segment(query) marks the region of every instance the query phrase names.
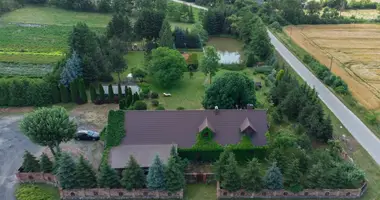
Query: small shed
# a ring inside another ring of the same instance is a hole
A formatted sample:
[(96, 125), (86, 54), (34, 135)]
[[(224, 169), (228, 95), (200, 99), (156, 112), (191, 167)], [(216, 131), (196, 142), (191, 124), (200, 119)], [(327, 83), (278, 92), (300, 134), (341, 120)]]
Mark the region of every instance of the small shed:
[[(135, 85), (128, 85), (128, 88), (131, 88), (132, 92), (132, 94), (137, 93), (139, 94), (140, 93), (140, 89), (139, 86)], [(118, 85), (112, 85), (114, 95), (118, 95)], [(108, 91), (108, 85), (102, 85), (104, 91), (107, 96), (109, 92)], [(121, 89), (123, 94), (125, 94), (125, 85), (121, 85)]]

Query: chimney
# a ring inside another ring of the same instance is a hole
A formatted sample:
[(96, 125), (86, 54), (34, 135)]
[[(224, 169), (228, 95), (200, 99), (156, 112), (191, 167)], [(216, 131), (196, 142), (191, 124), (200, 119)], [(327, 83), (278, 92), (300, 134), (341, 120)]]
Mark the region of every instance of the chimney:
[(214, 111), (215, 115), (218, 115), (219, 114), (219, 110), (218, 106), (215, 106)]
[(253, 104), (247, 104), (247, 110), (253, 110), (254, 108)]

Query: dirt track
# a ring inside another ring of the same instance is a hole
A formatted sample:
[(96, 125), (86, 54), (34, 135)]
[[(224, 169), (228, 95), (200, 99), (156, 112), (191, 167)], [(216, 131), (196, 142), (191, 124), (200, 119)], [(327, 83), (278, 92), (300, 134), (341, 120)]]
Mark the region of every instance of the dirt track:
[(379, 65), (378, 60), (380, 57), (380, 26), (376, 25), (317, 25), (313, 26), (307, 26), (287, 27), (286, 32), (297, 44), (308, 52), (326, 66), (330, 66), (331, 59), (331, 55), (334, 57), (332, 65), (332, 72), (342, 78), (348, 85), (353, 95), (361, 104), (370, 109), (376, 109), (380, 108), (380, 87)]

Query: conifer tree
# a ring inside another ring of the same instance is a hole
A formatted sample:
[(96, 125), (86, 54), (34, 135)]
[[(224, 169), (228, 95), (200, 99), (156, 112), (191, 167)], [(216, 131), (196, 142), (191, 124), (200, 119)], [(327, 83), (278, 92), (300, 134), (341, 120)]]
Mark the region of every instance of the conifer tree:
[(260, 165), (259, 161), (255, 158), (251, 159), (253, 160), (250, 160), (245, 168), (243, 168), (242, 175), (242, 185), (247, 191), (251, 191), (258, 192), (262, 189), (263, 185), (262, 176), (261, 178), (260, 169)]
[(102, 102), (106, 101), (105, 100), (105, 94), (102, 84), (99, 84), (99, 100)]
[(71, 100), (74, 102), (78, 102), (78, 94), (79, 96), (78, 84), (76, 83), (79, 83), (75, 80), (76, 81), (72, 81), (70, 84), (70, 90)]
[(170, 156), (173, 157), (176, 162), (180, 167), (181, 171), (185, 171), (185, 170), (187, 167), (189, 163), (187, 159), (182, 159), (178, 154), (176, 147), (174, 145), (171, 147)]
[(159, 40), (158, 42), (161, 47), (167, 47), (172, 49), (174, 46), (174, 41), (172, 30), (171, 32), (171, 27), (169, 22), (166, 18), (163, 22), (159, 35)]
[(96, 90), (93, 85), (90, 85), (90, 94), (91, 100), (94, 104), (96, 102), (97, 96)]
[(60, 91), (61, 99), (62, 103), (68, 103), (70, 100), (68, 89), (62, 84), (60, 86)]
[(116, 171), (113, 169), (106, 163), (101, 166), (100, 175), (99, 173), (98, 183), (99, 187), (104, 188), (119, 188), (120, 186), (120, 181)]
[(160, 159), (158, 155), (156, 155), (151, 166), (150, 165), (149, 171), (147, 177), (147, 186), (149, 189), (156, 190), (163, 190), (166, 188), (165, 179), (164, 165)]
[(87, 103), (88, 101), (86, 90), (85, 84), (83, 80), (84, 79), (79, 79), (81, 80), (78, 80), (79, 87), (79, 91), (80, 99), (81, 99), (83, 103)]
[(294, 159), (290, 164), (285, 174), (285, 186), (289, 188), (290, 191), (294, 192), (298, 192), (302, 190), (301, 185), (301, 178), (302, 174), (300, 170), (299, 164), (299, 160), (298, 159)]
[(127, 98), (128, 96), (128, 92), (129, 88), (126, 84), (125, 86), (124, 91), (124, 97)]
[(24, 159), (22, 164), (23, 172), (39, 172), (40, 170), (39, 163), (35, 156), (30, 153), (29, 151), (25, 151), (23, 158)]
[(78, 54), (74, 50), (70, 58), (67, 59), (65, 66), (64, 66), (60, 75), (60, 83), (68, 87), (70, 83), (74, 81), (78, 78), (82, 77), (83, 73), (83, 70), (81, 66), (81, 61)]
[(54, 175), (58, 175), (59, 165), (59, 160), (61, 153), (59, 152), (54, 156), (53, 169), (52, 171)]
[(133, 104), (137, 101), (141, 100), (140, 99), (139, 94), (137, 92), (133, 94)]
[(232, 153), (229, 149), (225, 149), (220, 155), (218, 161), (216, 161), (213, 167), (214, 167), (214, 172), (217, 180), (221, 182), (223, 180), (222, 175), (223, 174), (224, 174), (226, 170), (226, 166), (228, 162), (228, 159), (231, 153)]
[(121, 100), (123, 96), (122, 89), (120, 84), (118, 84), (118, 96), (119, 100)]
[(266, 188), (272, 190), (278, 190), (283, 189), (283, 177), (279, 168), (277, 167), (275, 161), (270, 168), (267, 171), (264, 177), (263, 181)]
[(92, 167), (88, 161), (83, 158), (85, 157), (81, 156), (78, 163), (77, 163), (75, 172), (76, 178), (76, 180), (78, 184), (78, 188), (94, 188), (97, 186), (97, 182), (95, 173)]
[(59, 166), (57, 172), (57, 176), (59, 180), (60, 185), (62, 189), (73, 189), (78, 187), (78, 186), (75, 173), (76, 164), (70, 155), (66, 153), (61, 153), (59, 160)]
[(130, 156), (130, 158), (126, 168), (123, 171), (122, 175), (121, 184), (128, 190), (135, 189), (139, 189), (144, 187), (145, 186), (146, 178), (144, 174), (144, 172), (133, 156)]
[(58, 86), (54, 84), (53, 86), (52, 84), (52, 89), (53, 103), (60, 103), (61, 101), (61, 96)]
[(236, 162), (234, 154), (231, 152), (228, 157), (227, 162), (227, 166), (226, 164), (224, 173), (221, 174), (222, 177), (221, 186), (225, 189), (231, 192), (237, 191), (237, 190), (241, 189), (241, 179), (239, 173), (238, 174), (237, 162)]
[(168, 161), (167, 167), (165, 169), (165, 175), (166, 189), (171, 192), (175, 192), (180, 190), (184, 188), (185, 184), (184, 172), (182, 171), (181, 166), (177, 163), (175, 158), (174, 157), (170, 157)]
[(45, 153), (43, 153), (40, 158), (39, 165), (40, 163), (40, 171), (46, 173), (51, 173), (53, 170), (53, 164), (52, 162)]
[(114, 94), (112, 85), (110, 84), (108, 87), (108, 103), (113, 103), (114, 101)]

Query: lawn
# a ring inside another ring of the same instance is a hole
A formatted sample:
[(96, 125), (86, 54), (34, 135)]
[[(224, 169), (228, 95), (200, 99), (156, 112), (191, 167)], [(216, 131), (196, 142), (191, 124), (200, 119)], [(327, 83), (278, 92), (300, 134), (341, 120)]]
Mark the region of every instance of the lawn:
[(216, 185), (214, 184), (188, 184), (185, 189), (184, 192), (184, 200), (216, 200)]
[(35, 200), (39, 199), (44, 200), (58, 200), (60, 199), (59, 190), (55, 187), (50, 185), (44, 184), (20, 184), (17, 189), (16, 192), (17, 200)]

